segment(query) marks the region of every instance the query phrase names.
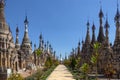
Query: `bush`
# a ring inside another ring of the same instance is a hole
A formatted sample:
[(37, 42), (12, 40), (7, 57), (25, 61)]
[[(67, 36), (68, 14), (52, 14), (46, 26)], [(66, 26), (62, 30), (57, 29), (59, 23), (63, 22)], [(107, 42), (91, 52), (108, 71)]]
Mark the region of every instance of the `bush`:
[(47, 68), (47, 69), (51, 67), (53, 65), (53, 61), (52, 61), (51, 57), (48, 56), (46, 61), (45, 64), (45, 68)]
[(55, 68), (57, 66), (53, 66), (48, 69), (46, 70), (38, 70), (38, 72), (37, 72), (31, 76), (28, 77), (24, 80), (46, 80), (46, 79), (51, 73)]
[(57, 60), (53, 60), (53, 63), (55, 66), (59, 65), (59, 61)]
[(64, 60), (63, 64), (68, 67), (70, 66), (70, 60)]
[(24, 80), (22, 76), (20, 74), (16, 73), (15, 74), (11, 74), (9, 78), (7, 79), (10, 80)]
[(77, 63), (75, 58), (73, 57), (71, 61), (70, 66), (72, 69), (73, 70), (74, 70)]

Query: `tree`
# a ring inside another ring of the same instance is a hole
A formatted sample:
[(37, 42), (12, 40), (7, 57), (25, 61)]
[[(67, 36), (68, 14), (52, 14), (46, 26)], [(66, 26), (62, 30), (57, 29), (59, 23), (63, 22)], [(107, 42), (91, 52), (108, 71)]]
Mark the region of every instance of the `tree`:
[(85, 80), (88, 80), (88, 76), (89, 68), (89, 64), (88, 63), (84, 63), (80, 68), (80, 70), (84, 75), (85, 73)]
[(76, 60), (76, 67), (77, 69), (80, 68), (80, 63), (81, 57), (78, 57)]
[(59, 61), (58, 60), (53, 60), (54, 63), (53, 63), (56, 67), (59, 63)]
[(72, 70), (74, 70), (77, 63), (75, 58), (73, 56), (71, 59), (70, 67), (71, 65)]
[(63, 62), (64, 65), (68, 67), (70, 66), (70, 60), (69, 59), (65, 59)]
[(38, 55), (36, 56), (40, 56), (42, 54), (42, 50), (38, 49), (34, 52)]
[(53, 62), (50, 56), (48, 56), (46, 61), (45, 64), (45, 68), (47, 68), (47, 69), (51, 67), (53, 64)]
[(91, 62), (95, 67), (96, 65), (96, 80), (98, 80), (97, 77), (98, 73), (97, 69), (97, 65), (99, 57), (99, 51), (101, 47), (101, 44), (97, 42), (95, 44), (94, 42), (93, 48), (95, 52), (92, 56), (91, 58)]

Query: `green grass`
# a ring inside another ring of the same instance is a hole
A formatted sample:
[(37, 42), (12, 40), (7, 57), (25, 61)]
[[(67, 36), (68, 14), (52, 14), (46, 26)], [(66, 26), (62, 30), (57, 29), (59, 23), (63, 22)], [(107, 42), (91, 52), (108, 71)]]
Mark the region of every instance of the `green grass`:
[(55, 66), (52, 66), (51, 68), (44, 72), (42, 76), (41, 75), (41, 80), (46, 80), (46, 79), (51, 73), (55, 68)]
[(57, 66), (53, 66), (48, 69), (46, 70), (39, 70), (34, 74), (24, 79), (27, 80), (46, 80), (46, 79), (56, 67)]
[[(78, 70), (73, 70), (69, 67), (67, 67), (68, 69), (72, 74), (75, 80), (86, 80), (82, 77), (86, 77)], [(96, 80), (91, 78), (90, 78), (87, 80)]]
[(74, 79), (79, 80), (80, 80), (79, 77), (80, 77), (79, 74), (80, 72), (77, 70), (73, 70), (69, 67), (67, 67), (68, 69), (72, 74), (74, 78)]

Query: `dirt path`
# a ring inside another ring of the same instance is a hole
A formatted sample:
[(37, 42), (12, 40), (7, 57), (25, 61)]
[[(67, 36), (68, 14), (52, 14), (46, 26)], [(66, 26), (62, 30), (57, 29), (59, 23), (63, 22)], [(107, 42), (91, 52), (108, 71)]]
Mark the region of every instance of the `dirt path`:
[(72, 78), (74, 77), (73, 76), (64, 65), (58, 65), (55, 69), (46, 80), (76, 80)]

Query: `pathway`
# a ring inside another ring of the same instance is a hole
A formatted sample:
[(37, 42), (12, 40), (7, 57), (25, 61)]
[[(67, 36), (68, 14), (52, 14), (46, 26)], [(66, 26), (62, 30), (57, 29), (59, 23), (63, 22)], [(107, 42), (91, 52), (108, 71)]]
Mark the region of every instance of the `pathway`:
[(46, 80), (76, 80), (72, 78), (74, 77), (73, 76), (64, 65), (58, 65), (55, 69)]

